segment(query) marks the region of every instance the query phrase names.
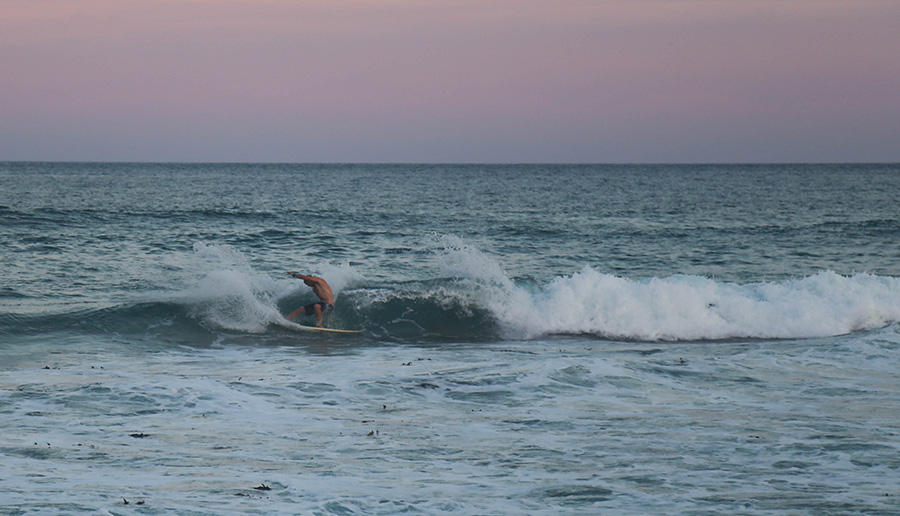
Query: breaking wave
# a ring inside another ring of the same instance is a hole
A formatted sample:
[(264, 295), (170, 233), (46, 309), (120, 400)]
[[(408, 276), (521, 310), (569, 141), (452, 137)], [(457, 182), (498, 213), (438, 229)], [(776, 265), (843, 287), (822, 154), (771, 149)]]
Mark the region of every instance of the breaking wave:
[[(440, 273), (432, 280), (384, 284), (370, 283), (351, 266), (322, 264), (317, 273), (330, 282), (337, 296), (333, 326), (364, 330), (368, 336), (386, 340), (465, 340), (534, 339), (557, 334), (589, 334), (608, 339), (647, 341), (694, 341), (735, 339), (787, 339), (825, 337), (884, 327), (900, 320), (900, 278), (861, 274), (845, 276), (829, 271), (785, 281), (736, 284), (699, 276), (678, 275), (637, 280), (606, 274), (588, 266), (571, 275), (558, 276), (545, 283), (509, 277), (498, 260), (455, 238), (441, 238), (434, 247)], [(312, 300), (310, 291), (289, 277), (258, 272), (236, 251), (228, 247), (199, 244), (193, 249), (207, 267), (190, 287), (174, 292), (153, 293), (136, 303), (50, 316), (3, 315), (2, 326), (11, 334), (79, 327), (87, 331), (113, 332), (128, 335), (166, 334), (170, 341), (210, 340), (222, 332), (255, 335), (289, 331), (283, 314)]]

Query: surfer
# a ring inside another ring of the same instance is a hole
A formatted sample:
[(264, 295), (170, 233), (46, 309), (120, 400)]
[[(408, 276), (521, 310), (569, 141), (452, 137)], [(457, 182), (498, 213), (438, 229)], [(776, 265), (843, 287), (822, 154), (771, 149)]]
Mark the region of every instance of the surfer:
[(311, 315), (315, 315), (318, 327), (323, 328), (325, 319), (333, 310), (334, 296), (330, 287), (324, 279), (314, 276), (299, 274), (295, 272), (288, 272), (289, 275), (295, 278), (300, 279), (308, 286), (312, 288), (313, 292), (321, 301), (303, 306), (297, 309), (286, 316), (288, 320), (304, 314)]

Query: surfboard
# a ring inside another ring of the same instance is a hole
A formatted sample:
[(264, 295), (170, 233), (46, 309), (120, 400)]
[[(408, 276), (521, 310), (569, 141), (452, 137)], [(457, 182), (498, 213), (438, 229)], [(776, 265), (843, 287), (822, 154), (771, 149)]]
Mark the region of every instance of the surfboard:
[(281, 324), (288, 328), (303, 331), (344, 334), (362, 334), (364, 330), (347, 330), (331, 328), (323, 328), (298, 324), (286, 320)]
[(296, 325), (296, 329), (303, 331), (323, 332), (328, 333), (351, 334), (362, 334), (364, 330), (348, 330), (329, 328), (324, 328), (301, 325)]

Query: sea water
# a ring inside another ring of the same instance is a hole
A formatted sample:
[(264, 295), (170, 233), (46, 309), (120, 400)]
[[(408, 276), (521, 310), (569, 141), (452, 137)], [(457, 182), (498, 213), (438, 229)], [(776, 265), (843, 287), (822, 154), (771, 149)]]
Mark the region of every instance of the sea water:
[[(0, 514), (898, 514), (900, 507), (900, 169), (898, 165), (546, 165), (369, 165), (0, 163)], [(320, 275), (337, 293), (331, 326), (365, 331), (360, 337), (298, 332), (282, 316), (316, 298), (286, 271)]]

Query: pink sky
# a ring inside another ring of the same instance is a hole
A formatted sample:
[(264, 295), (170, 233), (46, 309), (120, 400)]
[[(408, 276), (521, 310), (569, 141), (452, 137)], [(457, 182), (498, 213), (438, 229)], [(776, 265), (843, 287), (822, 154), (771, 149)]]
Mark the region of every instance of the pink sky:
[(0, 160), (371, 162), (769, 162), (900, 161), (900, 1), (892, 0), (515, 0), (317, 0), (0, 0)]

